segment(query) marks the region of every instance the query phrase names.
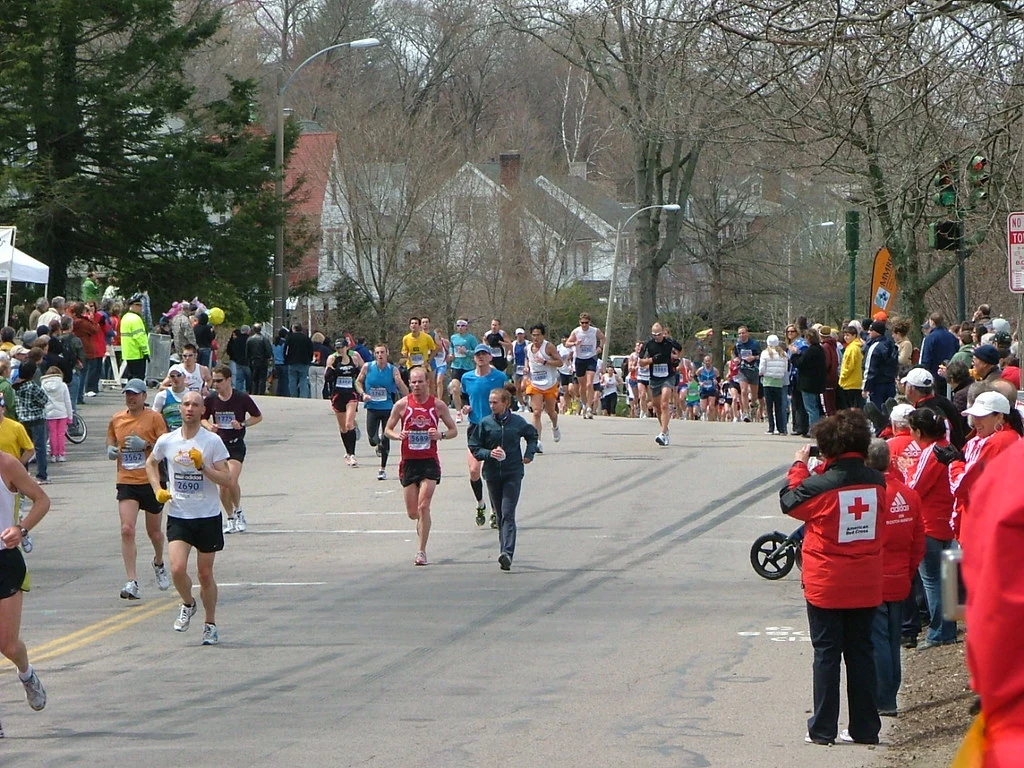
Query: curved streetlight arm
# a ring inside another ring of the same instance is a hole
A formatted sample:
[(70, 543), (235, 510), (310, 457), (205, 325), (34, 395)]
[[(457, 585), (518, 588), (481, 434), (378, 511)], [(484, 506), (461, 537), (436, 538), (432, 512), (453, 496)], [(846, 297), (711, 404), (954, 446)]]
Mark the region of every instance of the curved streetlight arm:
[(318, 51), (310, 56), (301, 63), (295, 69), (279, 88), (279, 93), (283, 95), (294, 78), (305, 66), (315, 59), (328, 52), (342, 48), (369, 48), (381, 45), (379, 38), (365, 38), (352, 41), (332, 45)]
[[(381, 41), (376, 38), (366, 38), (329, 46), (311, 55), (305, 60), (285, 80), (283, 66), (277, 71), (277, 84), (275, 140), (275, 198), (281, 212), (283, 211), (284, 193), (284, 95), (288, 87), (297, 74), (314, 59), (328, 52), (342, 47), (355, 48), (369, 48), (379, 46)], [(288, 288), (285, 270), (284, 245), (284, 222), (282, 218), (275, 226), (274, 270), (272, 283), (273, 305), (272, 315), (276, 332), (284, 323)]]
[(613, 312), (615, 290), (620, 253), (621, 234), (626, 225), (641, 213), (655, 209), (661, 209), (669, 212), (680, 211), (681, 205), (674, 204), (657, 204), (644, 207), (637, 210), (617, 226), (612, 268), (608, 295), (604, 333), (605, 339), (602, 351), (602, 363), (606, 365), (610, 355), (611, 327)]

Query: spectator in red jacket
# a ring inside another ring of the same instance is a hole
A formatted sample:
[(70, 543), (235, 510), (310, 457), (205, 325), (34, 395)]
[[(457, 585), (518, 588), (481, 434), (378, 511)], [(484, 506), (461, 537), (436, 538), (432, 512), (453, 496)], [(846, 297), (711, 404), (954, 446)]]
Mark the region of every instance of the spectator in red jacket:
[(829, 416), (834, 415), (837, 409), (837, 393), (840, 374), (840, 358), (838, 350), (838, 339), (832, 334), (836, 331), (829, 326), (822, 326), (819, 330), (821, 338), (821, 344), (826, 358), (826, 371), (825, 390), (823, 394), (824, 413)]
[(900, 479), (905, 481), (906, 473), (915, 462), (920, 453), (920, 448), (911, 434), (907, 419), (914, 410), (914, 406), (905, 403), (895, 405), (890, 414), (890, 421), (892, 436), (887, 439), (890, 452), (890, 461), (893, 469), (898, 471)]
[(927, 599), (930, 620), (926, 638), (917, 644), (917, 650), (926, 650), (941, 644), (952, 644), (956, 638), (956, 623), (943, 619), (941, 601), (941, 578), (940, 574), (942, 551), (951, 547), (953, 537), (950, 522), (953, 510), (953, 500), (947, 468), (938, 459), (935, 452), (950, 445), (947, 439), (947, 421), (942, 412), (925, 407), (916, 409), (908, 418), (911, 432), (921, 451), (916, 463), (907, 474), (908, 485), (918, 492), (922, 501), (922, 516), (926, 539), (926, 551), (919, 570)]
[(965, 539), (969, 537), (969, 523), (964, 531), (964, 523), (969, 507), (971, 489), (989, 461), (1016, 442), (1020, 436), (1009, 421), (1012, 409), (1004, 394), (994, 391), (979, 393), (971, 406), (962, 413), (970, 418), (975, 435), (967, 441), (962, 454), (952, 446), (937, 454), (938, 460), (949, 465), (949, 479), (954, 498), (954, 511), (951, 523), (954, 537), (966, 548)]
[[(871, 637), (875, 612), (883, 600), (882, 517), (885, 507), (885, 480), (882, 473), (864, 465), (872, 435), (872, 428), (862, 410), (846, 409), (819, 422), (812, 431), (824, 462), (812, 474), (807, 465), (809, 445), (799, 449), (780, 495), (782, 511), (805, 523), (802, 576), (813, 652), (813, 708), (805, 741), (826, 745), (839, 738), (860, 743), (877, 744), (880, 722), (875, 700), (876, 676)], [(840, 704), (840, 666), (846, 660), (849, 730), (837, 735)]]
[(891, 466), (889, 446), (883, 439), (873, 439), (869, 448), (867, 465), (885, 474), (886, 486), (886, 505), (882, 514), (883, 544), (882, 556), (883, 568), (883, 601), (875, 614), (873, 630), (873, 644), (877, 684), (877, 704), (880, 716), (897, 716), (897, 695), (901, 682), (901, 646), (903, 603), (910, 594), (912, 582), (924, 554), (925, 546), (924, 530), (920, 512), (921, 500), (917, 492), (904, 484), (901, 473)]
[(1020, 475), (1024, 460), (1023, 440), (1015, 443), (990, 462), (972, 490), (972, 508), (984, 511), (971, 520), (971, 546), (963, 551), (963, 574), (967, 589), (966, 620), (970, 628), (967, 638), (967, 658), (973, 688), (980, 697), (985, 729), (982, 768), (1014, 768), (1020, 765), (1024, 747), (1024, 671), (1020, 651), (1020, 629), (1024, 624), (1024, 571), (1020, 569), (1021, 553), (1024, 549), (1024, 494), (1020, 494)]

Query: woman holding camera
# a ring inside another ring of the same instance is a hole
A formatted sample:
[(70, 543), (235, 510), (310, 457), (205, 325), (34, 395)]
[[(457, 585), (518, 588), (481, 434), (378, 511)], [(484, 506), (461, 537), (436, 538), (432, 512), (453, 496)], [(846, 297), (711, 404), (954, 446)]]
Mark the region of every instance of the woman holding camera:
[[(808, 721), (807, 742), (825, 745), (841, 740), (870, 744), (878, 743), (880, 721), (875, 699), (876, 674), (871, 633), (874, 616), (883, 596), (882, 535), (881, 516), (887, 502), (884, 475), (864, 464), (872, 436), (871, 425), (861, 410), (847, 409), (818, 422), (812, 430), (823, 462), (812, 472), (808, 467), (811, 445), (798, 450), (780, 497), (782, 511), (806, 524), (803, 546), (803, 581), (811, 639), (814, 650), (813, 673), (814, 710)], [(840, 700), (840, 666), (846, 660), (849, 729), (838, 735)]]

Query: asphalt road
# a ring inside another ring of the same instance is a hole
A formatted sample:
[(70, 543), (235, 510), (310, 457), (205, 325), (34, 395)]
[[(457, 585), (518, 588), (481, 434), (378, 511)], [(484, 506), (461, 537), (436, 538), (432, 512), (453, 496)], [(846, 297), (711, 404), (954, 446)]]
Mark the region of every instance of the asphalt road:
[(262, 398), (266, 420), (251, 431), (242, 488), (249, 532), (230, 536), (217, 561), (219, 647), (201, 647), (201, 609), (187, 634), (172, 631), (178, 603), (174, 592), (158, 593), (148, 561), (153, 553), (139, 527), (141, 601), (128, 605), (117, 596), (123, 581), (112, 465), (102, 451), (106, 421), (122, 399), (107, 393), (85, 406), (91, 437), (51, 470), (53, 509), (34, 535), (36, 550), (27, 557), (35, 586), (25, 601), (23, 634), (50, 697), (44, 712), (31, 712), (9, 664), (0, 678), (0, 714), (7, 737), (0, 744), (2, 766), (127, 765), (274, 766), (776, 766), (870, 766), (885, 749), (803, 744), (809, 706), (811, 653), (798, 577), (768, 583), (748, 565), (749, 544), (762, 532), (793, 527), (778, 511), (777, 491), (799, 439), (766, 436), (758, 424), (675, 423), (670, 448), (656, 447), (654, 421), (565, 418), (560, 445), (546, 437), (547, 452), (526, 470), (516, 561), (510, 574), (498, 570), (496, 531), (476, 526), (462, 438), (442, 444), (443, 481), (436, 492), (428, 568), (414, 568), (414, 525), (405, 516), (394, 457), (387, 482), (377, 482), (375, 459), (363, 438), (359, 469), (348, 468), (327, 402)]

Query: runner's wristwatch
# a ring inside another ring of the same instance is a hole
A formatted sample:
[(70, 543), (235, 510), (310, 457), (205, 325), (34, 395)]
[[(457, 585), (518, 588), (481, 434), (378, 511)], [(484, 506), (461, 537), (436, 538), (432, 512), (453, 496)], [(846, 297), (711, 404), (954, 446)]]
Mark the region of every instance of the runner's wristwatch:
[(29, 537), (29, 533), (28, 529), (23, 526), (19, 527), (22, 539), (25, 539)]

